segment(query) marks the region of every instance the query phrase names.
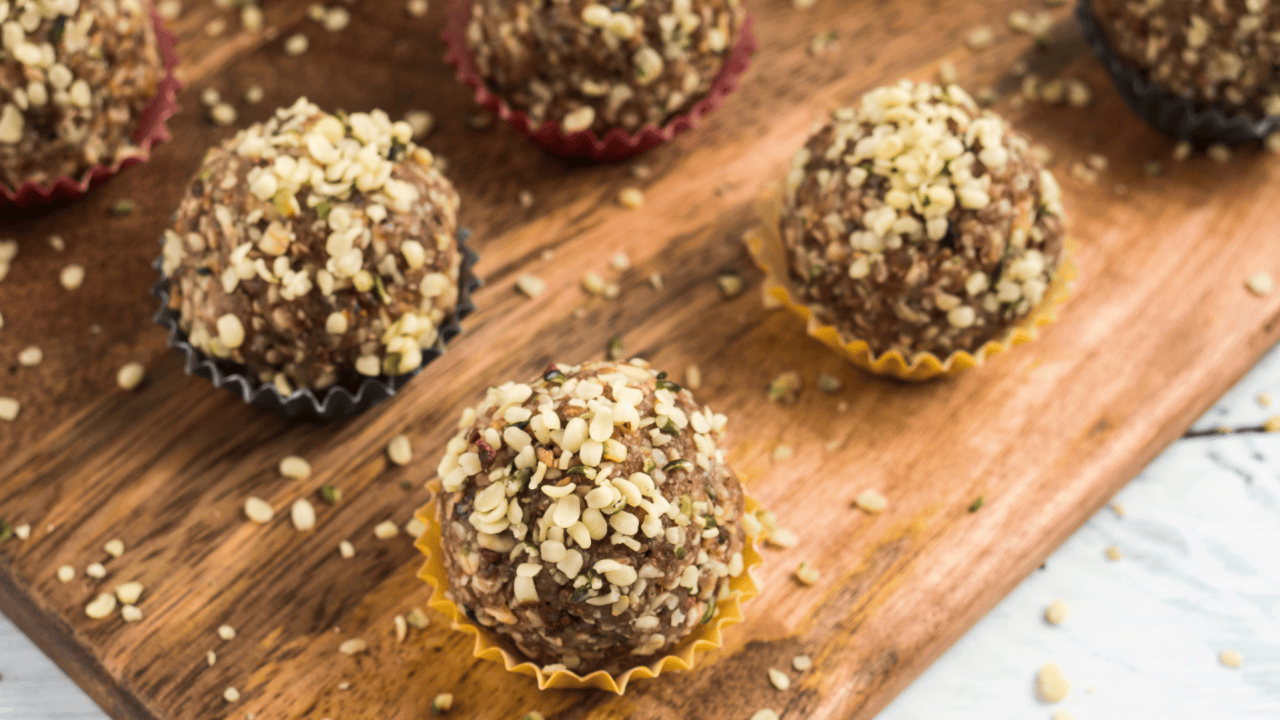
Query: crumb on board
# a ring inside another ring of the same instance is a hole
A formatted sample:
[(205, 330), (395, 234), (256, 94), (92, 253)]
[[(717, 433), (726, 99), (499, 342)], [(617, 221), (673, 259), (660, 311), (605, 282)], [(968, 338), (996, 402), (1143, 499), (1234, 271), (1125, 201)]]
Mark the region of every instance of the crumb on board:
[(784, 672), (775, 668), (768, 668), (768, 675), (770, 683), (779, 691), (785, 691), (789, 689), (791, 684), (791, 678)]
[(1228, 649), (1221, 652), (1219, 658), (1222, 665), (1229, 668), (1238, 668), (1242, 666), (1243, 662), (1243, 657), (1241, 653), (1235, 650)]
[(1107, 558), (1112, 561), (1119, 561), (1123, 556), (1121, 551), (1118, 546), (1112, 545), (1106, 549), (1105, 553)]
[(887, 508), (888, 502), (886, 498), (880, 493), (874, 490), (868, 490), (858, 495), (855, 501), (855, 505), (865, 512), (872, 514), (877, 514), (882, 512)]
[(792, 660), (792, 667), (799, 672), (804, 672), (811, 668), (812, 661), (809, 655), (797, 655)]
[(1037, 675), (1036, 689), (1038, 697), (1043, 701), (1053, 703), (1060, 702), (1069, 694), (1070, 686), (1061, 669), (1056, 663), (1048, 663), (1041, 667)]
[(1060, 599), (1054, 599), (1046, 608), (1044, 614), (1045, 620), (1051, 624), (1055, 625), (1059, 625), (1065, 620), (1069, 613), (1069, 608), (1066, 602)]

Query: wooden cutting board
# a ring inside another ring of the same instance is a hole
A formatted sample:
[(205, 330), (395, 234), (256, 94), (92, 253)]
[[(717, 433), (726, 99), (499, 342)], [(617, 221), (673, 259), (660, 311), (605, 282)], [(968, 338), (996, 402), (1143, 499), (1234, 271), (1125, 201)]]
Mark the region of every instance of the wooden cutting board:
[[(1228, 163), (1170, 161), (1170, 144), (1125, 110), (1062, 7), (1048, 51), (1004, 29), (1012, 0), (822, 0), (805, 12), (782, 0), (752, 1), (761, 48), (741, 90), (700, 128), (642, 158), (654, 177), (637, 182), (626, 166), (595, 167), (549, 158), (506, 127), (470, 130), (471, 95), (441, 62), (442, 0), (422, 20), (407, 17), (401, 0), (359, 0), (350, 28), (334, 35), (306, 18), (303, 2), (269, 3), (266, 34), (244, 34), (233, 15), (201, 3), (175, 21), (188, 86), (170, 144), (80, 202), (40, 216), (0, 221), (22, 248), (0, 290), (0, 392), (23, 403), (17, 422), (0, 426), (0, 517), (34, 526), (30, 539), (0, 545), (0, 607), (118, 720), (213, 718), (422, 718), (436, 693), (453, 692), (456, 718), (517, 718), (534, 709), (556, 718), (745, 718), (765, 706), (797, 720), (870, 719), (1222, 393), (1280, 336), (1280, 293), (1262, 299), (1245, 292), (1245, 278), (1263, 269), (1279, 277), (1277, 159), (1248, 149)], [(410, 519), (461, 409), (479, 400), (487, 383), (529, 377), (548, 362), (599, 358), (615, 334), (628, 350), (678, 374), (697, 363), (705, 379), (700, 397), (730, 416), (730, 456), (750, 489), (801, 537), (794, 549), (767, 551), (760, 597), (746, 605), (748, 617), (697, 670), (637, 683), (621, 698), (597, 692), (539, 692), (531, 680), (469, 658), (469, 639), (438, 620), (397, 645), (391, 620), (428, 600), (409, 537), (376, 541), (375, 524)], [(289, 426), (188, 375), (150, 319), (157, 239), (205, 148), (233, 131), (209, 125), (197, 98), (209, 86), (235, 100), (244, 124), (303, 94), (331, 109), (431, 110), (440, 126), (427, 144), (448, 158), (487, 283), (460, 338), (398, 397), (347, 424)], [(1062, 318), (1034, 341), (950, 382), (910, 385), (864, 376), (809, 338), (791, 317), (764, 309), (740, 236), (753, 224), (752, 200), (782, 169), (822, 111), (903, 76), (928, 78), (946, 58), (967, 87), (1016, 87), (1005, 71), (1020, 56), (1045, 77), (1084, 76), (1097, 95), (1091, 108), (999, 105), (1016, 124), (1053, 150), (1079, 243), (1080, 278)], [(130, 579), (143, 582), (142, 621), (89, 620), (83, 608), (98, 593)], [(326, 482), (345, 492), (338, 507), (320, 504), (317, 529), (298, 534), (287, 521), (287, 506)], [(791, 369), (806, 380), (799, 403), (778, 406), (765, 398), (770, 379)], [(784, 693), (765, 674), (804, 652), (815, 661)], [(115, 370), (132, 359), (146, 363), (150, 379), (133, 394), (116, 389)], [(279, 512), (266, 528), (245, 522), (241, 507), (250, 493), (268, 499)], [(1071, 179), (1068, 167), (1095, 152), (1111, 161), (1096, 185)], [(621, 283), (617, 300), (587, 297), (578, 283), (591, 270)], [(400, 431), (413, 439), (415, 456), (406, 468), (389, 465), (384, 445)], [(316, 469), (305, 482), (279, 478), (276, 462), (295, 452)], [(73, 261), (88, 268), (84, 286), (73, 293), (59, 287), (58, 270)], [(871, 517), (851, 505), (868, 488), (889, 498), (889, 510)], [(971, 53), (961, 40), (981, 23), (996, 30), (992, 48)], [(548, 291), (531, 301), (512, 288), (524, 271), (546, 279)], [(646, 194), (643, 210), (625, 211), (613, 201), (621, 188), (639, 184)], [(748, 291), (726, 300), (715, 280), (725, 269), (741, 273)], [(310, 36), (311, 50), (299, 58), (283, 54), (283, 39), (297, 31)], [(15, 355), (30, 343), (44, 348), (43, 364), (21, 368)], [(803, 559), (823, 573), (813, 588), (791, 579)], [(819, 372), (838, 376), (845, 388), (833, 396), (814, 389)], [(254, 82), (265, 85), (268, 101), (251, 108), (238, 98)], [(336, 649), (354, 636), (368, 640), (369, 652), (349, 658)], [(125, 197), (137, 203), (134, 214), (113, 218), (107, 208)], [(809, 41), (832, 30), (836, 44), (814, 56)], [(607, 267), (618, 250), (635, 264), (622, 274)], [(97, 560), (110, 574), (99, 584), (82, 575)], [(221, 16), (233, 29), (211, 38), (205, 24)], [(128, 548), (118, 560), (101, 550), (114, 537)], [(70, 584), (54, 579), (63, 563), (81, 572)], [(771, 462), (778, 442), (795, 450), (790, 460)], [(1148, 178), (1142, 166), (1164, 160), (1166, 173)], [(224, 622), (239, 630), (231, 642), (214, 634)], [(347, 561), (336, 550), (345, 538), (358, 553)], [(52, 232), (66, 239), (63, 253), (45, 243)], [(228, 686), (239, 688), (239, 703), (223, 701)], [(516, 200), (527, 189), (535, 200), (526, 210)]]

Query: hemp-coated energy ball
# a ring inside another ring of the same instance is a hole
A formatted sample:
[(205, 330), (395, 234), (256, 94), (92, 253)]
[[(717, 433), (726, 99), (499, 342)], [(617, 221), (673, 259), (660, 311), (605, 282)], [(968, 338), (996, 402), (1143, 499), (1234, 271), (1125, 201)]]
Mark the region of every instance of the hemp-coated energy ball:
[(717, 600), (728, 595), (730, 579), (744, 572), (743, 492), (720, 447), (726, 418), (694, 403), (692, 396), (639, 359), (628, 363), (598, 362), (577, 366), (552, 366), (534, 383), (507, 383), (489, 390), (484, 402), (463, 414), (460, 433), (451, 440), (438, 469), (443, 488), (437, 499), (450, 600), (520, 654), (549, 670), (561, 668), (584, 674), (600, 669), (615, 671), (650, 663), (715, 615)]
[(474, 0), (466, 38), (484, 82), (511, 107), (526, 112), (537, 125), (550, 118), (568, 132), (591, 130), (601, 137), (614, 127), (633, 133), (648, 125), (659, 126), (688, 111), (705, 96), (731, 53), (745, 14), (738, 0), (638, 0), (600, 3), (589, 0)]
[(147, 4), (141, 0), (0, 0), (0, 183), (14, 189), (28, 180), (48, 184), (62, 176), (78, 178), (95, 165), (109, 165), (139, 150), (131, 144), (143, 110), (156, 93), (165, 71)]
[(790, 273), (802, 297), (822, 322), (836, 326), (845, 340), (863, 339), (877, 355), (895, 349), (907, 358), (924, 351), (942, 358), (957, 350), (973, 351), (1001, 336), (1043, 300), (1065, 250), (1060, 187), (1030, 151), (1029, 143), (996, 114), (981, 110), (960, 87), (904, 82), (864, 94), (858, 107), (838, 109), (813, 134), (792, 161), (779, 228), (787, 249)]
[(408, 374), (422, 363), (422, 349), (435, 345), (439, 328), (456, 310), (461, 255), (456, 239), (459, 198), (451, 183), (434, 167), (432, 153), (411, 143), (412, 128), (405, 122), (392, 123), (384, 111), (331, 115), (303, 99), (209, 151), (165, 236), (162, 269), (171, 282), (171, 307), (180, 311), (180, 324), (194, 346), (210, 356), (245, 365), (253, 375), (288, 394), (294, 386), (317, 389), (365, 376)]
[(1117, 0), (1092, 0), (1092, 9), (1113, 50), (1126, 61), (1144, 72), (1152, 82), (1186, 99), (1232, 111), (1244, 111), (1254, 116), (1280, 115), (1280, 34), (1275, 30), (1280, 21), (1280, 4), (1263, 0), (1234, 0), (1230, 2), (1204, 2), (1200, 0), (1165, 0), (1161, 2), (1132, 2)]

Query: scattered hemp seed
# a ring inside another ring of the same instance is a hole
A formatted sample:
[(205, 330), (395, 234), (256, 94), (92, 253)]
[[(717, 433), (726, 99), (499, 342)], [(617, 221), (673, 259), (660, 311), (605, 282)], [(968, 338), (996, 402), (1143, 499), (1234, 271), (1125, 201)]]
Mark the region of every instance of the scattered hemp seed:
[(1275, 416), (1271, 416), (1264, 421), (1263, 428), (1265, 432), (1272, 433), (1280, 433), (1280, 415)]
[(209, 107), (216, 105), (221, 101), (221, 97), (220, 93), (216, 88), (208, 87), (203, 90), (200, 95), (200, 99), (201, 103)]
[(622, 336), (614, 336), (608, 341), (606, 349), (606, 359), (613, 361), (621, 360), (625, 353)]
[(618, 252), (611, 258), (610, 267), (617, 272), (624, 272), (631, 268), (631, 261), (629, 256), (624, 252)]
[(983, 25), (972, 30), (965, 38), (965, 44), (970, 50), (977, 51), (985, 50), (991, 46), (994, 40), (994, 34), (990, 27)]
[(303, 458), (295, 455), (291, 455), (280, 460), (278, 468), (281, 475), (293, 479), (305, 479), (309, 477), (311, 473), (311, 465)]
[(788, 445), (784, 444), (778, 444), (774, 449), (771, 456), (773, 462), (776, 463), (784, 462), (791, 459), (794, 455), (792, 448)]
[(1053, 165), (1054, 157), (1052, 150), (1043, 144), (1036, 144), (1031, 146), (1031, 152), (1043, 165), (1048, 166)]
[(974, 96), (975, 101), (982, 107), (989, 107), (995, 105), (999, 100), (999, 95), (993, 87), (985, 86), (978, 89)]
[(655, 291), (662, 291), (664, 288), (664, 281), (662, 275), (657, 272), (653, 272), (648, 278), (648, 282)]
[(341, 540), (338, 545), (340, 556), (345, 559), (349, 559), (355, 556), (355, 550), (353, 545), (347, 540)]
[(408, 624), (415, 629), (422, 629), (426, 627), (429, 621), (424, 612), (418, 608), (415, 607), (408, 612), (405, 617)]
[(105, 567), (102, 563), (95, 562), (87, 566), (85, 573), (90, 578), (98, 580), (105, 578), (107, 574)]
[(773, 530), (766, 539), (766, 543), (771, 546), (781, 549), (788, 549), (798, 544), (798, 538), (793, 531), (787, 528), (778, 527)]
[(649, 166), (642, 164), (636, 164), (629, 167), (629, 172), (633, 178), (640, 180), (645, 180), (652, 177), (652, 170)]
[(1117, 561), (1121, 560), (1123, 556), (1119, 547), (1114, 545), (1106, 548), (1105, 554), (1108, 559), (1112, 561)]
[(1148, 176), (1153, 177), (1161, 175), (1164, 171), (1164, 165), (1155, 159), (1144, 164), (1144, 173)]
[(546, 284), (544, 280), (532, 274), (521, 274), (516, 281), (516, 288), (522, 293), (531, 299), (538, 297), (545, 290)]
[(644, 204), (644, 196), (640, 189), (633, 187), (627, 187), (620, 191), (617, 200), (622, 207), (633, 210), (640, 209)]
[(1051, 717), (1051, 720), (1076, 720), (1074, 714), (1067, 710), (1063, 709), (1057, 709)]
[(804, 10), (812, 8), (816, 4), (817, 0), (791, 0), (791, 4), (794, 9), (800, 10)]
[(1280, 132), (1273, 132), (1264, 139), (1263, 144), (1266, 150), (1274, 154), (1280, 154)]
[(1243, 662), (1243, 657), (1240, 652), (1233, 650), (1225, 650), (1221, 652), (1219, 659), (1222, 665), (1229, 668), (1238, 668), (1242, 666)]
[(1098, 178), (1098, 173), (1080, 162), (1075, 162), (1071, 165), (1070, 174), (1072, 178), (1080, 182), (1088, 184), (1093, 184), (1097, 182)]
[(855, 505), (860, 509), (870, 514), (879, 514), (887, 508), (888, 502), (886, 498), (878, 492), (873, 490), (869, 490), (859, 494), (855, 500)]
[(209, 650), (206, 654), (206, 662), (209, 667), (214, 666), (217, 660), (217, 655), (213, 650)]
[(24, 541), (30, 538), (31, 528), (30, 524), (25, 523), (13, 527), (12, 531), (14, 536), (19, 540)]
[(520, 206), (524, 209), (528, 209), (532, 207), (534, 203), (534, 196), (529, 190), (523, 190), (518, 193), (517, 199)]
[(380, 540), (387, 540), (394, 537), (399, 533), (399, 529), (395, 523), (389, 519), (375, 526), (374, 531), (375, 537)]
[(1126, 506), (1119, 502), (1113, 501), (1109, 506), (1112, 511), (1117, 517), (1122, 518), (1127, 514)]
[(842, 381), (838, 377), (827, 374), (819, 374), (816, 384), (820, 391), (825, 393), (832, 394), (839, 392), (843, 386)]
[(321, 23), (325, 30), (336, 33), (341, 31), (349, 25), (351, 18), (350, 12), (340, 6), (329, 9)]
[(1172, 154), (1174, 160), (1179, 162), (1187, 160), (1191, 155), (1193, 151), (1193, 146), (1190, 141), (1184, 140), (1175, 144)]
[(284, 44), (284, 49), (285, 53), (291, 56), (299, 56), (305, 54), (309, 48), (309, 40), (305, 34), (298, 33), (287, 38)]
[(115, 591), (115, 595), (122, 604), (130, 606), (137, 603), (145, 588), (140, 582), (132, 581), (116, 586)]
[(603, 294), (606, 299), (615, 299), (620, 295), (621, 289), (617, 283), (611, 282), (606, 285)]
[(316, 515), (314, 507), (308, 500), (300, 498), (294, 502), (291, 508), (291, 520), (296, 530), (303, 532), (308, 531), (314, 528), (316, 523)]
[(245, 89), (243, 97), (245, 102), (251, 105), (255, 105), (261, 102), (265, 96), (265, 89), (260, 85), (254, 84)]
[(9, 541), (14, 537), (14, 532), (11, 524), (7, 519), (0, 518), (0, 545)]
[(265, 20), (263, 11), (255, 5), (246, 5), (241, 8), (241, 24), (244, 29), (249, 32), (258, 32), (262, 30)]
[(736, 272), (722, 272), (716, 279), (723, 294), (727, 298), (732, 298), (740, 294), (743, 288), (743, 283), (741, 278)]
[(71, 291), (77, 290), (83, 283), (85, 276), (85, 270), (83, 266), (78, 264), (70, 264), (63, 269), (60, 274), (60, 282), (64, 289)]
[(1264, 297), (1270, 294), (1275, 288), (1275, 284), (1273, 278), (1267, 272), (1259, 272), (1249, 277), (1246, 282), (1246, 286), (1250, 292), (1260, 297)]
[(801, 583), (807, 586), (812, 586), (817, 583), (821, 574), (806, 561), (801, 561), (795, 572), (796, 579)]
[(582, 285), (585, 291), (592, 295), (599, 296), (604, 294), (606, 287), (606, 282), (598, 273), (592, 272), (588, 272), (582, 279)]
[(137, 607), (133, 605), (124, 605), (120, 611), (122, 620), (126, 622), (135, 622), (140, 621), (143, 617), (142, 611)]
[(428, 0), (409, 0), (406, 4), (406, 12), (412, 17), (419, 18), (425, 16), (429, 9), (429, 5)]
[(974, 499), (968, 508), (968, 513), (976, 513), (982, 508), (985, 502), (985, 496), (979, 496)]
[(119, 217), (129, 215), (133, 213), (135, 209), (135, 203), (130, 199), (126, 198), (118, 201), (111, 205), (108, 210), (109, 214)]
[(205, 34), (210, 37), (217, 37), (222, 35), (227, 29), (227, 21), (223, 18), (216, 18), (211, 20), (205, 25), (204, 30)]
[(471, 130), (479, 132), (490, 129), (494, 123), (494, 116), (486, 111), (478, 111), (465, 113), (463, 118), (465, 123)]
[(1092, 104), (1093, 98), (1093, 91), (1085, 80), (1077, 78), (1068, 78), (1066, 82), (1067, 101), (1068, 105), (1079, 110)]
[(440, 693), (433, 699), (431, 709), (434, 715), (439, 715), (444, 714), (452, 708), (453, 702), (453, 695), (450, 693)]
[(393, 624), (394, 636), (396, 639), (397, 643), (401, 643), (407, 638), (407, 625), (403, 615), (395, 615), (393, 619)]
[(221, 127), (225, 127), (234, 123), (237, 118), (237, 112), (233, 105), (223, 102), (219, 102), (210, 109), (210, 118), (214, 124)]
[(229, 625), (224, 624), (217, 629), (217, 635), (224, 641), (230, 641), (236, 637), (236, 632), (234, 628)]
[(1064, 676), (1060, 667), (1055, 663), (1047, 663), (1038, 671), (1036, 687), (1038, 697), (1043, 701), (1053, 703), (1060, 702), (1069, 694), (1070, 684)]
[(1258, 394), (1256, 397), (1256, 401), (1259, 406), (1263, 408), (1269, 408), (1273, 402), (1273, 398), (1271, 394), (1264, 392)]
[(1088, 155), (1085, 162), (1095, 170), (1101, 172), (1106, 171), (1109, 165), (1108, 158), (1104, 155), (1096, 153)]
[(703, 378), (699, 365), (691, 364), (686, 368), (685, 377), (685, 385), (688, 389), (696, 391), (702, 387)]
[(403, 434), (399, 434), (392, 438), (388, 444), (386, 449), (389, 460), (396, 465), (401, 466), (408, 464), (412, 458), (412, 447), (409, 438)]
[(110, 615), (115, 609), (117, 605), (116, 597), (110, 593), (102, 593), (85, 607), (85, 614), (92, 619), (103, 619)]
[(346, 655), (351, 656), (364, 652), (368, 649), (368, 645), (366, 641), (362, 639), (357, 638), (344, 641), (339, 647), (339, 652)]
[(791, 679), (785, 672), (772, 668), (768, 668), (768, 676), (771, 684), (779, 691), (785, 691), (789, 689), (791, 684)]
[(835, 47), (838, 36), (837, 32), (833, 29), (829, 29), (814, 36), (811, 40), (809, 46), (808, 51), (811, 56), (816, 56), (821, 55), (830, 51)]
[(944, 61), (940, 64), (937, 75), (940, 84), (945, 85), (950, 85), (955, 83), (957, 79), (957, 71), (953, 62), (949, 61)]
[(1069, 608), (1065, 601), (1058, 599), (1054, 599), (1046, 608), (1044, 612), (1045, 621), (1053, 625), (1059, 625), (1065, 620), (1069, 612)]
[(117, 558), (121, 557), (125, 550), (125, 545), (123, 541), (119, 539), (110, 539), (104, 546), (104, 551), (113, 558)]
[(1224, 144), (1220, 143), (1213, 143), (1206, 149), (1206, 153), (1211, 160), (1220, 163), (1226, 163), (1230, 161), (1232, 157), (1232, 152), (1230, 148)]
[(777, 712), (771, 709), (764, 708), (759, 710), (751, 716), (750, 720), (779, 720), (779, 716)]
[(405, 532), (416, 540), (422, 536), (427, 531), (427, 525), (422, 521), (415, 517), (410, 519), (406, 524), (405, 528)]
[(18, 353), (18, 360), (21, 365), (25, 367), (33, 367), (39, 365), (43, 359), (43, 352), (38, 346), (29, 346)]
[(325, 483), (321, 486), (320, 493), (323, 500), (330, 505), (336, 505), (342, 500), (343, 494), (341, 490), (330, 484)]
[(264, 500), (252, 496), (246, 499), (244, 509), (245, 515), (253, 522), (259, 524), (265, 524), (271, 521), (274, 516), (274, 511), (271, 505)]
[(767, 391), (767, 397), (770, 402), (793, 403), (797, 401), (803, 384), (802, 380), (798, 372), (792, 371), (786, 371), (775, 377), (771, 382)]
[(804, 672), (811, 668), (812, 661), (809, 655), (797, 655), (792, 660), (792, 667), (799, 672)]
[(68, 583), (75, 579), (76, 572), (73, 566), (68, 565), (64, 565), (59, 567), (56, 574), (57, 579), (62, 583)]
[(140, 362), (130, 362), (120, 368), (117, 374), (117, 384), (122, 390), (131, 391), (135, 389), (142, 383), (145, 378), (145, 368)]
[(156, 10), (162, 19), (168, 21), (176, 20), (182, 14), (182, 3), (178, 0), (163, 0), (156, 5)]
[(240, 693), (235, 687), (229, 686), (224, 690), (223, 697), (227, 703), (234, 703), (240, 700)]
[(541, 712), (535, 711), (531, 711), (525, 715), (522, 720), (545, 720), (545, 716)]
[(9, 397), (0, 397), (0, 421), (13, 422), (19, 414), (20, 410), (20, 404), (16, 399)]

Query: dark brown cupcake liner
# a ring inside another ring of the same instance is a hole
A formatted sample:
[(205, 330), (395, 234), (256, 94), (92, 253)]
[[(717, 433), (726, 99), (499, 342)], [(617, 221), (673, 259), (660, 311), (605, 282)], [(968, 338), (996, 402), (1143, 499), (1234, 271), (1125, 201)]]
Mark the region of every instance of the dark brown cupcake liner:
[(1111, 47), (1092, 9), (1090, 0), (1080, 0), (1076, 8), (1076, 15), (1082, 27), (1084, 37), (1109, 73), (1119, 93), (1134, 112), (1162, 133), (1179, 140), (1189, 140), (1203, 146), (1213, 143), (1238, 145), (1261, 140), (1280, 129), (1280, 116), (1254, 117), (1244, 113), (1230, 114), (1221, 108), (1183, 98), (1149, 80), (1142, 71), (1117, 55)]
[(706, 96), (685, 113), (674, 118), (661, 127), (649, 125), (632, 134), (621, 128), (612, 128), (602, 139), (590, 130), (566, 134), (556, 120), (548, 119), (537, 126), (525, 112), (514, 110), (488, 88), (480, 75), (465, 39), (466, 31), (471, 15), (471, 0), (452, 0), (448, 9), (443, 39), (448, 47), (445, 60), (457, 70), (459, 80), (474, 88), (476, 102), (502, 119), (550, 153), (565, 157), (586, 157), (597, 162), (619, 162), (636, 156), (672, 139), (677, 134), (697, 126), (704, 117), (717, 109), (725, 98), (737, 90), (739, 78), (750, 66), (751, 57), (759, 48), (758, 42), (751, 30), (752, 18), (748, 12), (745, 16), (733, 49)]
[(48, 185), (33, 181), (26, 181), (14, 189), (0, 182), (0, 208), (7, 204), (23, 207), (45, 204), (57, 200), (72, 200), (87, 193), (91, 185), (134, 165), (141, 164), (149, 159), (152, 145), (170, 140), (170, 133), (165, 122), (179, 110), (175, 95), (184, 86), (174, 73), (180, 59), (176, 52), (177, 37), (165, 27), (161, 18), (152, 7), (151, 14), (158, 48), (162, 56), (165, 73), (158, 86), (157, 91), (138, 117), (138, 126), (133, 135), (133, 144), (139, 148), (140, 153), (120, 159), (109, 165), (98, 165), (89, 169), (78, 178), (60, 176)]
[(465, 244), (471, 232), (462, 228), (457, 235), (458, 245), (462, 255), (459, 278), (459, 294), (454, 313), (440, 329), (434, 347), (423, 350), (423, 362), (412, 372), (398, 376), (362, 377), (355, 392), (338, 384), (322, 390), (299, 388), (284, 396), (273, 383), (264, 382), (245, 372), (244, 365), (210, 358), (190, 343), (187, 334), (180, 329), (178, 311), (169, 308), (170, 280), (162, 273), (163, 257), (157, 258), (152, 265), (161, 276), (150, 292), (160, 300), (159, 308), (153, 317), (155, 323), (168, 329), (168, 345), (185, 354), (184, 372), (209, 380), (216, 388), (225, 388), (238, 396), (246, 403), (293, 420), (320, 421), (335, 421), (348, 419), (388, 399), (431, 362), (445, 353), (447, 343), (461, 332), (460, 322), (476, 309), (470, 295), (483, 284), (472, 270), (479, 256)]

